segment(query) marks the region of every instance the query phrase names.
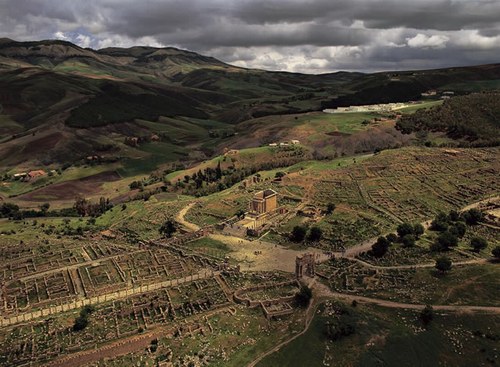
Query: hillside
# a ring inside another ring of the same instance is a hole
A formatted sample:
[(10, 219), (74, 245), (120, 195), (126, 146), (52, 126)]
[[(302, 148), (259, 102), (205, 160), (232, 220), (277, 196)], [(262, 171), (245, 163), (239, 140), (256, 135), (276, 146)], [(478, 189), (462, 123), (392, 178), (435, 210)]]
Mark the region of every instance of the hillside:
[[(238, 68), (193, 52), (171, 48), (137, 47), (127, 48), (85, 49), (65, 41), (18, 42), (2, 38), (0, 45), (0, 153), (4, 173), (16, 169), (31, 169), (41, 165), (55, 168), (84, 161), (87, 156), (100, 156), (104, 162), (120, 161), (125, 175), (142, 171), (147, 172), (164, 164), (182, 159), (193, 162), (209, 158), (221, 152), (225, 147), (246, 148), (281, 140), (299, 138), (321, 154), (355, 154), (404, 144), (407, 139), (393, 129), (390, 116), (360, 115), (353, 119), (356, 125), (362, 122), (366, 124), (355, 129), (342, 129), (343, 118), (325, 117), (319, 111), (328, 106), (396, 101), (419, 98), (421, 92), (431, 88), (442, 90), (451, 88), (458, 94), (477, 89), (495, 89), (500, 79), (500, 65), (493, 65), (412, 72), (389, 72), (370, 74), (341, 72), (321, 75), (309, 75)], [(376, 119), (389, 120), (377, 129), (362, 134), (368, 122)], [(136, 138), (140, 144), (125, 144)], [(151, 145), (151, 137), (160, 141)]]
[(445, 132), (449, 138), (463, 141), (462, 145), (485, 146), (494, 146), (500, 144), (500, 93), (475, 93), (469, 95), (452, 98), (445, 101), (443, 105), (425, 110), (420, 110), (413, 114), (402, 117), (396, 124), (397, 129), (406, 134), (422, 131), (436, 131)]

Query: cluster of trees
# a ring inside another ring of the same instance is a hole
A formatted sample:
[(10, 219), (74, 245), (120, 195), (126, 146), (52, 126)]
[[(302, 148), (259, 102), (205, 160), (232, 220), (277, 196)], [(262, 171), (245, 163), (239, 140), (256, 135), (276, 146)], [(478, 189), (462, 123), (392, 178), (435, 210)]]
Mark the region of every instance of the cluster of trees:
[(303, 160), (304, 156), (302, 150), (297, 149), (297, 153), (285, 158), (275, 159), (245, 167), (237, 168), (234, 164), (222, 169), (219, 161), (215, 168), (208, 167), (191, 175), (185, 175), (181, 181), (177, 181), (173, 187), (174, 190), (181, 190), (185, 195), (204, 196), (224, 190), (240, 182), (246, 178), (260, 171), (275, 169), (281, 167), (286, 167), (297, 163)]
[(405, 134), (422, 131), (439, 131), (446, 132), (449, 137), (455, 139), (463, 139), (470, 142), (464, 145), (484, 146), (488, 145), (493, 146), (499, 145), (500, 141), (500, 120), (496, 117), (500, 115), (500, 93), (496, 92), (492, 93), (480, 93), (463, 96), (458, 96), (445, 101), (443, 105), (428, 109), (417, 110), (414, 114), (405, 115), (396, 122), (396, 128)]
[(75, 202), (73, 206), (74, 209), (79, 216), (88, 216), (97, 217), (103, 214), (107, 211), (111, 209), (113, 205), (108, 198), (100, 197), (99, 201), (98, 203), (94, 203), (82, 197), (78, 197)]
[(309, 229), (305, 226), (297, 225), (292, 230), (289, 237), (292, 242), (300, 243), (306, 240), (310, 242), (317, 242), (321, 240), (323, 236), (323, 233), (320, 227), (314, 226)]
[(401, 224), (397, 227), (397, 234), (391, 233), (384, 237), (384, 236), (379, 237), (376, 242), (372, 246), (370, 254), (375, 257), (380, 257), (384, 256), (387, 252), (389, 248), (392, 243), (401, 243), (405, 247), (409, 247), (414, 246), (416, 242), (424, 232), (424, 227), (419, 223), (413, 224), (405, 222)]
[[(474, 208), (462, 213), (452, 210), (448, 214), (439, 212), (431, 223), (430, 229), (437, 232), (440, 232), (435, 241), (431, 246), (431, 251), (448, 251), (450, 248), (458, 245), (459, 239), (463, 238), (467, 230), (467, 225), (476, 225), (483, 219), (483, 213), (477, 209)], [(479, 251), (487, 247), (487, 241), (479, 237), (473, 237), (470, 244), (474, 251)]]
[(9, 202), (5, 202), (0, 205), (0, 218), (7, 218), (15, 220), (21, 220), (26, 218), (47, 217), (73, 217), (78, 216), (77, 212), (72, 208), (67, 208), (56, 210), (50, 210), (50, 203), (45, 203), (40, 205), (38, 210), (34, 209), (29, 209), (23, 210), (17, 205)]

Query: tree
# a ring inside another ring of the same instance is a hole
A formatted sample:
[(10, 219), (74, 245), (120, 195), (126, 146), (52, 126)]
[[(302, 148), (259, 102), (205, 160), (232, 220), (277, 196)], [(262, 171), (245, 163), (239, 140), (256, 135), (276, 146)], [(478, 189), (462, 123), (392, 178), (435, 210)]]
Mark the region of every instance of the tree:
[(431, 230), (436, 231), (442, 232), (447, 230), (448, 229), (449, 221), (448, 215), (445, 215), (447, 214), (440, 212), (442, 213), (438, 213), (438, 214), (431, 223), (430, 228)]
[(307, 232), (307, 228), (303, 226), (295, 226), (292, 230), (290, 238), (293, 242), (297, 242), (298, 243), (304, 241)]
[(493, 252), (491, 252), (493, 256), (496, 260), (500, 260), (500, 246), (496, 246), (492, 251)]
[(376, 242), (376, 243), (372, 245), (372, 247), (371, 251), (372, 255), (376, 257), (380, 257), (384, 256), (388, 249), (390, 244), (388, 240), (384, 237), (379, 237)]
[(336, 205), (333, 203), (328, 203), (326, 210), (326, 214), (329, 215), (333, 213), (336, 208)]
[(312, 290), (306, 285), (301, 285), (300, 291), (296, 293), (295, 298), (296, 303), (301, 307), (307, 307), (312, 297)]
[(413, 227), (413, 233), (415, 237), (415, 239), (419, 239), (421, 235), (423, 235), (425, 230), (422, 224), (418, 223), (415, 223)]
[(88, 208), (88, 203), (86, 199), (82, 197), (77, 197), (73, 207), (80, 216), (85, 216), (87, 212)]
[(466, 231), (466, 225), (462, 222), (456, 222), (456, 223), (449, 227), (449, 232), (453, 234), (459, 238), (461, 238), (465, 235)]
[(160, 227), (159, 232), (168, 238), (172, 237), (173, 233), (174, 233), (177, 231), (177, 227), (176, 222), (171, 219), (168, 219), (168, 220), (164, 222), (164, 224)]
[(218, 180), (222, 178), (222, 172), (220, 160), (219, 160), (215, 171), (216, 179)]
[(445, 231), (438, 236), (435, 243), (436, 246), (434, 246), (433, 250), (446, 251), (448, 251), (450, 247), (455, 247), (458, 243), (458, 238), (454, 235), (448, 231)]
[(41, 205), (40, 208), (41, 211), (43, 216), (45, 216), (47, 213), (50, 207), (50, 204), (49, 203), (45, 203)]
[(398, 235), (400, 238), (401, 239), (405, 236), (409, 234), (413, 234), (414, 232), (414, 228), (410, 223), (406, 223), (406, 222), (399, 225), (398, 224), (397, 231)]
[(458, 211), (454, 210), (450, 210), (448, 217), (450, 221), (456, 222), (460, 220), (460, 213)]
[(245, 217), (245, 211), (243, 209), (239, 209), (236, 213), (235, 215), (240, 219)]
[(87, 327), (87, 326), (89, 322), (88, 318), (89, 316), (94, 310), (93, 306), (89, 305), (85, 305), (81, 310), (79, 315), (75, 320), (73, 326), (73, 331), (78, 331), (82, 330)]
[(415, 236), (412, 234), (406, 234), (402, 239), (402, 243), (404, 247), (411, 247), (415, 245)]
[(422, 310), (420, 314), (420, 319), (422, 323), (426, 326), (433, 320), (434, 314), (432, 306), (428, 305), (426, 305)]
[(386, 238), (390, 243), (394, 243), (398, 241), (398, 237), (397, 235), (393, 233), (389, 233), (386, 237)]
[(488, 244), (487, 240), (481, 237), (473, 237), (471, 240), (470, 245), (475, 252), (479, 252), (484, 249), (487, 248)]
[(443, 274), (450, 270), (452, 266), (452, 262), (451, 261), (448, 257), (444, 256), (442, 256), (436, 259), (435, 267), (439, 272)]
[(308, 236), (308, 240), (312, 242), (319, 242), (322, 237), (322, 232), (321, 228), (314, 226), (310, 229)]
[(286, 174), (285, 172), (279, 171), (275, 173), (275, 178), (278, 179), (282, 179)]
[(475, 225), (479, 223), (483, 218), (483, 213), (479, 210), (475, 208), (473, 208), (463, 213), (462, 215), (465, 221), (468, 225)]

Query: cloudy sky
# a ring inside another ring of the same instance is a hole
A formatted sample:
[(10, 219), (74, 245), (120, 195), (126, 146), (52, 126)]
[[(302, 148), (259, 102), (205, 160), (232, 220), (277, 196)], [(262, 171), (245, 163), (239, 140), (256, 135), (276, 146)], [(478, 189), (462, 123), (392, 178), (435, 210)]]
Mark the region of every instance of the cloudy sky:
[(191, 50), (240, 66), (264, 69), (319, 73), (343, 70), (369, 71), (415, 69), (500, 62), (500, 0), (178, 0), (0, 0), (0, 37), (8, 37), (16, 40), (65, 39), (84, 47), (100, 48), (112, 46), (129, 47), (134, 45), (173, 46)]

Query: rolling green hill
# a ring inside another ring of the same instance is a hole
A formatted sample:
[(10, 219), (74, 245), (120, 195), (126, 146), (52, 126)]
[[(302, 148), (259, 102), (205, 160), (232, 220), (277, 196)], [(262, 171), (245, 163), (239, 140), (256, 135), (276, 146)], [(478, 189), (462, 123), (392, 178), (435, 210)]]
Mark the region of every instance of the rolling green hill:
[[(389, 72), (370, 74), (341, 72), (321, 75), (310, 75), (239, 68), (193, 52), (171, 48), (137, 47), (127, 48), (85, 49), (65, 41), (18, 42), (5, 38), (0, 40), (0, 156), (3, 171), (45, 165), (53, 167), (75, 163), (95, 154), (109, 160), (130, 161), (151, 158), (152, 167), (178, 159), (179, 155), (169, 155), (171, 151), (183, 152), (184, 159), (194, 161), (208, 158), (228, 147), (244, 148), (267, 143), (275, 140), (295, 138), (306, 139), (310, 147), (324, 151), (340, 150), (347, 154), (352, 153), (346, 147), (360, 145), (352, 151), (360, 152), (401, 144), (402, 140), (390, 125), (384, 126), (378, 135), (385, 143), (381, 145), (372, 141), (373, 134), (367, 133), (360, 144), (347, 140), (327, 118), (315, 115), (310, 119), (306, 113), (317, 113), (326, 107), (345, 105), (401, 101), (419, 98), (420, 93), (429, 89), (452, 90), (459, 94), (474, 90), (495, 89), (500, 79), (500, 64), (483, 66), (423, 71)], [(147, 149), (143, 146), (158, 136), (162, 145), (168, 144), (168, 149)], [(136, 138), (141, 142), (136, 147), (125, 142)]]

